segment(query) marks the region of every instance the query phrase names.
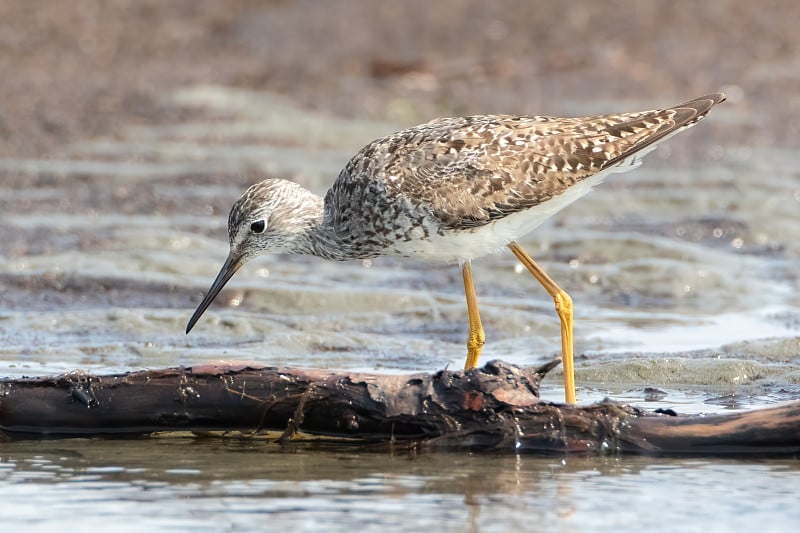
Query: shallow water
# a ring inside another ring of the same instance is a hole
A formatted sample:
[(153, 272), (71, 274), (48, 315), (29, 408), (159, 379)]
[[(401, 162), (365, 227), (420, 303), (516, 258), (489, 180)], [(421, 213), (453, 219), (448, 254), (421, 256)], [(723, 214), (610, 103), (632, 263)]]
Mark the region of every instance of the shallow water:
[(471, 455), (462, 453), (419, 454), (409, 451), (311, 444), (284, 449), (260, 440), (163, 438), (132, 441), (75, 440), (4, 445), (0, 462), (0, 487), (5, 528), (48, 532), (54, 523), (86, 530), (113, 527), (113, 531), (174, 530), (184, 531), (257, 530), (373, 531), (385, 528), (395, 531), (527, 531), (534, 527), (538, 531), (626, 530), (632, 524), (654, 530), (693, 531), (702, 522), (704, 531), (788, 531), (800, 524), (800, 508), (795, 503), (800, 474), (798, 461), (785, 459), (737, 460), (548, 457)]
[[(61, 160), (0, 160), (2, 224), (0, 276), (6, 309), (0, 316), (0, 371), (7, 375), (38, 374), (76, 367), (109, 371), (190, 363), (211, 358), (266, 360), (275, 364), (405, 372), (460, 365), (463, 357), (464, 305), (459, 268), (384, 257), (366, 262), (333, 263), (305, 257), (270, 257), (257, 260), (241, 270), (188, 337), (181, 334), (187, 320), (227, 254), (226, 223), (228, 207), (247, 185), (266, 175), (289, 176), (321, 194), (356, 147), (398, 126), (376, 122), (339, 120), (307, 112), (276, 96), (217, 87), (195, 87), (175, 92), (170, 105), (206, 113), (211, 107), (225, 118), (187, 121), (160, 128), (129, 127), (119, 139), (83, 141), (67, 147)], [(715, 145), (712, 126), (741, 120), (735, 107), (722, 105), (706, 121), (653, 153), (639, 170), (614, 177), (552, 219), (522, 243), (572, 295), (576, 305), (577, 378), (580, 385), (613, 389), (681, 386), (717, 394), (752, 388), (779, 396), (800, 386), (800, 181), (791, 171), (794, 153), (773, 148)], [(558, 323), (549, 298), (509, 253), (503, 253), (474, 261), (475, 277), (488, 340), (485, 356), (536, 365), (559, 353)], [(688, 151), (691, 163), (672, 164), (668, 156)], [(544, 383), (557, 389), (558, 378)]]
[[(195, 87), (174, 93), (171, 105), (192, 110), (214, 108), (223, 118), (178, 123), (168, 128), (129, 127), (117, 138), (78, 142), (54, 160), (0, 160), (0, 280), (4, 305), (0, 315), (0, 376), (43, 375), (79, 369), (107, 372), (190, 364), (211, 359), (253, 359), (277, 365), (401, 372), (462, 365), (466, 320), (459, 268), (388, 258), (368, 262), (330, 263), (303, 257), (264, 257), (241, 270), (188, 337), (184, 325), (226, 257), (226, 211), (246, 186), (268, 174), (289, 177), (322, 194), (355, 149), (398, 125), (340, 120), (305, 112), (274, 96), (214, 87)], [(643, 526), (704, 524), (706, 530), (782, 528), (800, 523), (795, 493), (799, 481), (797, 460), (728, 461), (683, 459), (478, 456), (466, 454), (416, 454), (301, 444), (284, 450), (259, 440), (167, 438), (132, 441), (73, 440), (0, 444), (0, 500), (5, 524), (35, 531), (77, 519), (83, 528), (111, 522), (122, 528), (203, 529), (264, 526), (311, 529), (318, 520), (330, 521), (332, 530), (360, 528), (485, 530), (527, 527), (535, 519), (539, 530), (565, 530), (624, 526), (634, 514)], [(615, 176), (526, 239), (523, 244), (572, 295), (576, 306), (576, 373), (581, 403), (609, 396), (648, 408), (671, 407), (680, 412), (717, 412), (755, 407), (800, 398), (800, 186), (791, 150), (705, 142), (703, 129), (744, 120), (734, 107), (719, 107), (706, 122), (656, 151), (633, 173)], [(507, 252), (473, 263), (488, 342), (483, 356), (536, 366), (559, 353), (559, 331), (551, 300)], [(558, 401), (563, 395), (558, 370), (544, 382), (543, 397)]]

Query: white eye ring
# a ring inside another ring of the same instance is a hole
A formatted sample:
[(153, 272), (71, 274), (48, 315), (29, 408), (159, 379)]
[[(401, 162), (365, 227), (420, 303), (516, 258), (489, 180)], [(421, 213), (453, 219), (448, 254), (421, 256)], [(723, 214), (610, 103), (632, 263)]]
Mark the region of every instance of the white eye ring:
[(266, 223), (264, 219), (253, 222), (250, 226), (250, 230), (252, 233), (259, 234), (264, 232), (266, 228)]

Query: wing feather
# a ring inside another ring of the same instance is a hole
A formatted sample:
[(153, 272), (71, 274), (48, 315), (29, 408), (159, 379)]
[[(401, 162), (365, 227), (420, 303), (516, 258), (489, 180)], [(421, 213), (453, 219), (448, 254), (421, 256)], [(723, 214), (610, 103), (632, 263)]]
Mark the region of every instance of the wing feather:
[(692, 125), (703, 118), (713, 106), (725, 100), (722, 94), (711, 94), (668, 109), (577, 118), (495, 115), (440, 119), (382, 138), (368, 145), (349, 162), (329, 194), (328, 202), (336, 202), (337, 191), (351, 195), (364, 187), (363, 176), (370, 176), (371, 186), (382, 188), (378, 193), (427, 211), (447, 228), (458, 229), (480, 226), (551, 199), (587, 177), (625, 162), (633, 155)]

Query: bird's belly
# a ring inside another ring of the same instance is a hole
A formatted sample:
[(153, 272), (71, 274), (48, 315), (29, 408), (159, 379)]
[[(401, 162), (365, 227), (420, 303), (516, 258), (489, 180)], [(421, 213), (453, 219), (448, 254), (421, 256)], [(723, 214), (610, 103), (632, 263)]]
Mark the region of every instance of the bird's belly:
[(424, 232), (422, 228), (410, 235), (408, 239), (395, 243), (383, 253), (390, 255), (396, 255), (434, 262), (462, 262), (500, 251), (508, 244), (525, 236), (553, 215), (587, 193), (610, 173), (629, 170), (623, 165), (602, 171), (574, 185), (560, 195), (529, 209), (512, 214), (479, 227), (460, 230), (446, 230), (440, 233), (434, 230)]
[(547, 219), (547, 216), (540, 216), (528, 210), (510, 215), (504, 218), (479, 227), (461, 230), (447, 230), (441, 233), (430, 232), (426, 238), (421, 233), (415, 238), (395, 243), (387, 252), (388, 255), (396, 255), (434, 262), (462, 262), (500, 251), (509, 243), (527, 234)]

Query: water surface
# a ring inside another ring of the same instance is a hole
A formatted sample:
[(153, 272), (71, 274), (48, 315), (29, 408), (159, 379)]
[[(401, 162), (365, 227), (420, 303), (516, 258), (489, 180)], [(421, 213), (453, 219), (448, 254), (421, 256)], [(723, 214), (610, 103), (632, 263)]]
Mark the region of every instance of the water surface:
[(374, 531), (387, 528), (393, 531), (530, 531), (579, 531), (605, 529), (626, 530), (632, 522), (653, 530), (694, 531), (700, 522), (710, 532), (738, 530), (789, 531), (800, 522), (800, 509), (795, 502), (800, 473), (796, 459), (743, 460), (547, 457), (419, 452), (318, 444), (292, 445), (285, 449), (259, 440), (163, 438), (128, 441), (82, 439), (6, 445), (0, 455), (0, 489), (3, 495), (4, 528), (49, 532), (54, 524), (78, 523), (86, 529), (113, 527), (114, 531), (170, 530), (214, 531), (225, 530), (279, 530)]

